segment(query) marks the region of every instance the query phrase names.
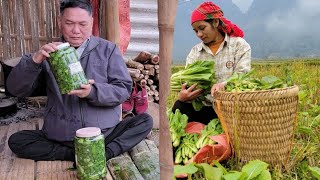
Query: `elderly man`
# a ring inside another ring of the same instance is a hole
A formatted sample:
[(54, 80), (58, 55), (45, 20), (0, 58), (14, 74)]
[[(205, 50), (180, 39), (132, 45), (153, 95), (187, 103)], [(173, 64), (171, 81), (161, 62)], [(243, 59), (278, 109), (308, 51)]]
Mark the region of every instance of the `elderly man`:
[[(153, 120), (150, 115), (144, 113), (120, 122), (121, 110), (120, 104), (124, 102), (130, 95), (132, 85), (132, 81), (128, 73), (127, 68), (119, 50), (115, 44), (101, 38), (92, 36), (92, 31), (93, 21), (91, 4), (86, 0), (63, 0), (60, 5), (60, 16), (58, 20), (59, 27), (62, 34), (61, 42), (55, 42), (46, 44), (33, 54), (28, 54), (23, 56), (20, 62), (11, 72), (7, 80), (7, 87), (10, 93), (16, 96), (21, 97), (30, 95), (36, 87), (40, 85), (39, 78), (40, 74), (44, 76), (47, 89), (46, 89), (48, 101), (44, 115), (44, 124), (42, 130), (23, 130), (12, 135), (9, 139), (8, 144), (12, 151), (20, 157), (36, 160), (64, 160), (75, 161), (75, 154), (73, 141), (76, 130), (86, 127), (99, 127), (105, 136), (106, 156), (107, 160), (129, 150), (145, 138), (152, 129)], [(73, 47), (75, 47), (80, 58), (79, 60), (83, 68), (89, 83), (81, 85), (81, 89), (71, 91), (67, 94), (61, 95), (56, 82), (46, 59), (50, 56), (49, 54), (57, 50), (57, 46), (63, 42), (67, 42)]]

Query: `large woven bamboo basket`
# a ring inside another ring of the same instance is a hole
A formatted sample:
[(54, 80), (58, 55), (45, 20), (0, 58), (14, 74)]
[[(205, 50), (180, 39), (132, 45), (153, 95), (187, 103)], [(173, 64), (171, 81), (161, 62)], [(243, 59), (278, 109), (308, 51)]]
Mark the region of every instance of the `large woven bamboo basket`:
[(268, 163), (272, 166), (279, 164), (285, 166), (288, 161), (292, 147), (294, 132), (296, 125), (298, 102), (298, 93), (299, 89), (296, 85), (291, 87), (278, 89), (247, 92), (240, 92), (236, 93), (230, 92), (216, 92), (214, 99), (214, 108), (230, 141), (234, 152), (236, 156), (241, 162), (245, 163), (251, 160), (259, 159)]

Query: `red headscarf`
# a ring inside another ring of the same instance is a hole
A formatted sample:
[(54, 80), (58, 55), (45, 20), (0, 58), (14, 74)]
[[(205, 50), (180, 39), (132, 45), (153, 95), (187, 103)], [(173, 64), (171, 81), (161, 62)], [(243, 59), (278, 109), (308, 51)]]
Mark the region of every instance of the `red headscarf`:
[(223, 23), (222, 27), (222, 31), (229, 35), (229, 36), (238, 37), (244, 37), (244, 33), (243, 32), (238, 26), (234, 24), (230, 21), (224, 17), (223, 11), (221, 10), (219, 6), (216, 5), (211, 2), (205, 2), (201, 4), (192, 12), (191, 19), (191, 24), (192, 24), (197, 21), (213, 19), (220, 19)]

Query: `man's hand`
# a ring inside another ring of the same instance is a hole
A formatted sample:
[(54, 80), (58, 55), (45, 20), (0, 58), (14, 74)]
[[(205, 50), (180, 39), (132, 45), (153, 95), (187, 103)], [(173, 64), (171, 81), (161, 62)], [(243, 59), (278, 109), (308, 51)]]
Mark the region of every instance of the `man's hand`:
[(89, 79), (88, 82), (90, 83), (86, 84), (82, 84), (81, 87), (81, 89), (75, 90), (70, 91), (68, 94), (69, 95), (73, 95), (77, 96), (81, 98), (83, 98), (87, 97), (90, 93), (92, 88), (92, 84), (96, 83), (95, 82), (93, 79)]
[(193, 91), (193, 90), (197, 85), (198, 84), (194, 84), (187, 89), (187, 83), (183, 84), (180, 93), (179, 91), (179, 95), (178, 99), (183, 102), (194, 100), (196, 98), (200, 96), (203, 91), (203, 89), (198, 89)]
[(34, 62), (38, 64), (42, 63), (45, 59), (49, 57), (51, 55), (49, 55), (50, 53), (55, 51), (58, 50), (57, 45), (61, 44), (61, 42), (52, 42), (54, 43), (49, 43), (44, 45), (34, 54), (32, 58)]
[(218, 83), (213, 85), (211, 89), (211, 96), (213, 97), (214, 96), (215, 92), (219, 91), (224, 90), (224, 88), (226, 84), (226, 82), (221, 82), (223, 83)]

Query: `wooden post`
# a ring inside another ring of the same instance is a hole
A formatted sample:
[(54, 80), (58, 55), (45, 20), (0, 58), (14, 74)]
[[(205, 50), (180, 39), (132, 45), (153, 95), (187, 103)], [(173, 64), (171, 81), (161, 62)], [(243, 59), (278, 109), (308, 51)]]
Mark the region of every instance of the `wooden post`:
[(119, 25), (119, 15), (118, 0), (107, 0), (106, 3), (106, 9), (105, 13), (106, 21), (106, 39), (111, 41), (119, 46), (120, 42)]
[(166, 110), (167, 98), (169, 94), (170, 87), (169, 86), (169, 82), (171, 74), (171, 68), (170, 70), (172, 55), (173, 40), (174, 24), (178, 0), (158, 0), (158, 23), (160, 39), (159, 45), (160, 53), (160, 81), (159, 83), (160, 97), (159, 101), (160, 105), (160, 143), (160, 147), (159, 151), (160, 157), (160, 179), (163, 180), (173, 179), (173, 156), (171, 139), (169, 129), (169, 125), (168, 120), (166, 114)]

